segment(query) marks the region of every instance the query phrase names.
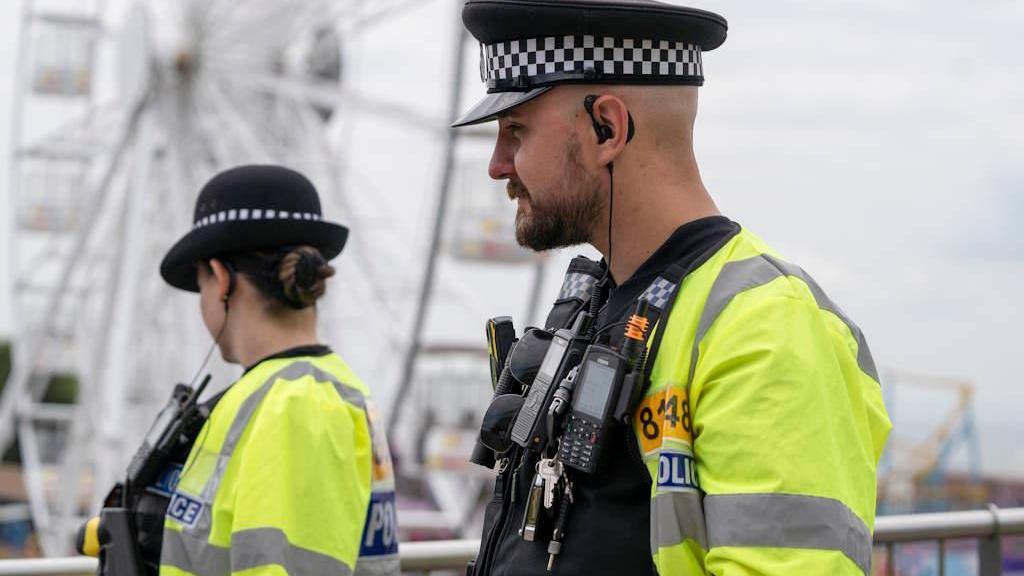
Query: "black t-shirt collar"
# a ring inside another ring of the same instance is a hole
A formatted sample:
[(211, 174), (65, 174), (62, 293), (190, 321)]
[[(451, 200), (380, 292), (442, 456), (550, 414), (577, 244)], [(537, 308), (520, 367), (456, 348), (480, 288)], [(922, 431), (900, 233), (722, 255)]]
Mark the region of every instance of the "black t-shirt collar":
[[(741, 226), (724, 216), (710, 216), (686, 223), (677, 228), (663, 244), (626, 280), (620, 285), (616, 285), (611, 276), (607, 275), (605, 281), (609, 296), (598, 318), (598, 326), (603, 326), (622, 317), (628, 307), (650, 286), (652, 282), (675, 262), (687, 268), (709, 250), (738, 231)], [(607, 266), (603, 259), (602, 266)]]
[(263, 358), (245, 369), (245, 373), (247, 373), (257, 366), (266, 361), (284, 358), (290, 358), (306, 356), (311, 356), (316, 357), (325, 356), (333, 352), (327, 345), (315, 344), (317, 345), (304, 345), (291, 348), (275, 353)]

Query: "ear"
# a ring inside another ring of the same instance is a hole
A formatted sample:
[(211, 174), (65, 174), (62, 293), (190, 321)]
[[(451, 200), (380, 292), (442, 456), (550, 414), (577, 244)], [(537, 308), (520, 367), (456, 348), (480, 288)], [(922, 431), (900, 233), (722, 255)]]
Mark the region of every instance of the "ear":
[(622, 99), (615, 95), (605, 94), (598, 97), (593, 103), (594, 116), (600, 124), (608, 127), (610, 131), (610, 137), (604, 142), (599, 144), (598, 160), (601, 165), (608, 165), (618, 158), (631, 137), (630, 130), (631, 117), (628, 108)]
[(217, 285), (217, 296), (219, 300), (226, 301), (232, 290), (233, 274), (225, 263), (217, 259), (211, 259), (209, 263)]

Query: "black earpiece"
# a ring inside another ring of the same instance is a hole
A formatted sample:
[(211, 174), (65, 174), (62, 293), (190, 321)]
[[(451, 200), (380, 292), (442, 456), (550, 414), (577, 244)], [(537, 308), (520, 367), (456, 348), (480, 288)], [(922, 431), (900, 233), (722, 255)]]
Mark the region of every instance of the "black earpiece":
[[(597, 97), (596, 95), (586, 95), (584, 102), (584, 106), (591, 120), (598, 139), (598, 143), (600, 144), (605, 142), (614, 136), (614, 132), (612, 128), (606, 124), (603, 124), (598, 121), (594, 113), (593, 107)], [(631, 113), (627, 112), (628, 118), (628, 122), (627, 143), (632, 140), (635, 134), (635, 125)]]
[(597, 97), (596, 95), (586, 95), (584, 102), (584, 107), (590, 118), (598, 139), (599, 144), (603, 143), (615, 135), (611, 127), (598, 121), (594, 113), (593, 107)]
[(226, 309), (228, 305), (228, 301), (234, 290), (236, 285), (236, 276), (237, 274), (232, 264), (225, 260), (220, 260), (229, 274), (229, 284), (227, 292), (223, 298)]

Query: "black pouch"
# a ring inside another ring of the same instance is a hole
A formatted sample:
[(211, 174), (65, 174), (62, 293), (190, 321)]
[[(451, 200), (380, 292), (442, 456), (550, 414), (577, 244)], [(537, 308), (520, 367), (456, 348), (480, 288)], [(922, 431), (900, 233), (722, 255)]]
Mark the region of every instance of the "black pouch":
[(523, 395), (515, 394), (504, 394), (494, 399), (485, 414), (480, 431), (480, 440), (485, 446), (494, 451), (496, 456), (502, 456), (510, 449), (513, 443), (510, 437), (512, 427), (524, 401)]

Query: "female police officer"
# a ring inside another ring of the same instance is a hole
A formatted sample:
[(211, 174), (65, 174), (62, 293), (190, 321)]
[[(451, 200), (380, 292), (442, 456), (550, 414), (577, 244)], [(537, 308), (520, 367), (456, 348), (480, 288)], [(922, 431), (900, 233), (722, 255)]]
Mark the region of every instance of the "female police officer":
[(315, 305), (335, 270), (326, 262), (341, 253), (348, 229), (322, 220), (318, 195), (312, 184), (297, 172), (279, 166), (242, 166), (218, 174), (202, 188), (195, 207), (193, 228), (170, 249), (161, 265), (161, 275), (174, 287), (199, 293), (202, 318), (226, 361), (243, 365), (246, 371), (217, 402), (191, 451), (166, 513), (160, 574), (226, 575), (244, 571), (248, 574), (398, 574), (393, 482), (386, 442), (373, 425), (367, 388), (335, 353), (317, 341)]

